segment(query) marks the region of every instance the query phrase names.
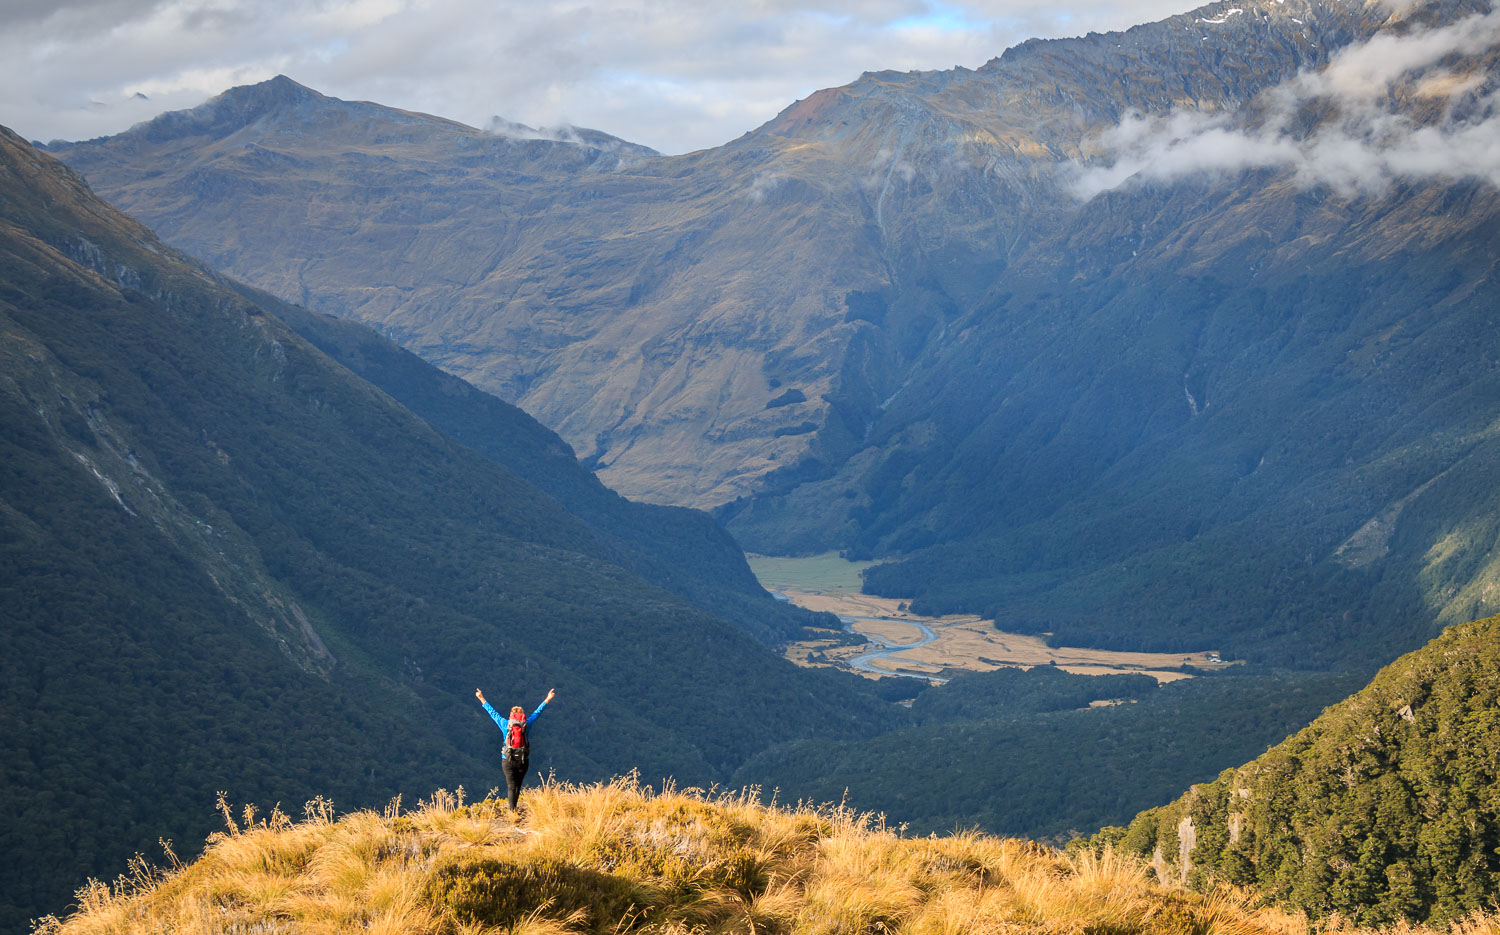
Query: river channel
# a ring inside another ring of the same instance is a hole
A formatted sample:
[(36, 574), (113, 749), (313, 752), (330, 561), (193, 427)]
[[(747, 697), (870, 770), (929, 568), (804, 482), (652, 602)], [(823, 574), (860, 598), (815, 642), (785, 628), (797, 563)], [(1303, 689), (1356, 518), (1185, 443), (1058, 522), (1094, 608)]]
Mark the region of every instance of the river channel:
[(852, 668), (878, 675), (889, 675), (924, 679), (937, 684), (945, 683), (947, 679), (916, 672), (904, 671), (894, 668), (874, 666), (875, 660), (923, 647), (937, 640), (939, 634), (925, 624), (909, 620), (899, 621), (904, 624), (916, 627), (923, 635), (919, 641), (911, 643), (900, 643), (882, 635), (856, 630), (856, 624), (860, 621), (846, 617), (839, 617), (846, 632), (860, 636), (880, 647), (845, 660), (846, 664)]

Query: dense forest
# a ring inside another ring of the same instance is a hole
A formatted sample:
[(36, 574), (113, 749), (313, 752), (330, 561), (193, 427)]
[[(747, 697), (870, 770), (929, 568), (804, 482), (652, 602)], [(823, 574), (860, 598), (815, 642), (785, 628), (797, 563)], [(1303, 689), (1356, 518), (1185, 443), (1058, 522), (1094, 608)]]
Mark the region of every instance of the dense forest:
[(735, 773), (734, 782), (776, 787), (782, 800), (847, 801), (855, 808), (884, 812), (922, 833), (977, 826), (993, 832), (1063, 842), (1170, 798), (1192, 781), (1212, 778), (1223, 765), (1254, 757), (1364, 683), (1358, 676), (1305, 673), (1222, 674), (1161, 685), (1146, 676), (1079, 676), (1046, 667), (961, 675), (942, 687), (923, 690), (911, 705), (916, 724), (871, 740), (790, 742), (760, 753)]

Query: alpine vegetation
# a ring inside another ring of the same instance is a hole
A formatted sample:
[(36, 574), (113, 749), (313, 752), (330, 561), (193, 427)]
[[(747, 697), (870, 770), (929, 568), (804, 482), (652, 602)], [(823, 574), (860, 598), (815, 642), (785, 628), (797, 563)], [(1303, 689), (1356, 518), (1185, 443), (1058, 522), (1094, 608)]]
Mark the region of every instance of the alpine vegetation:
[[(334, 819), (326, 803), (314, 802), (300, 823), (277, 811), (264, 818), (223, 808), (226, 825), (194, 863), (155, 870), (140, 862), (113, 884), (92, 881), (78, 893), (78, 910), (65, 920), (46, 919), (35, 935), (115, 935), (168, 931), (185, 935), (231, 932), (377, 932), (389, 935), (619, 935), (900, 933), (904, 935), (1111, 933), (1122, 935), (1306, 935), (1305, 918), (1258, 906), (1253, 894), (1224, 890), (1205, 896), (1161, 885), (1145, 862), (1113, 850), (1065, 854), (1030, 843), (967, 832), (941, 837), (908, 837), (877, 817), (840, 807), (762, 806), (753, 790), (733, 795), (695, 789), (653, 791), (627, 779), (585, 787), (548, 783), (528, 796), (524, 816), (512, 822), (498, 797), (466, 805), (463, 793), (439, 792), (415, 811), (403, 812), (397, 800), (382, 812), (360, 811)], [(1491, 935), (1497, 928), (1494, 918), (1476, 914), (1456, 930), (1461, 935)], [(1399, 935), (1427, 935), (1427, 929), (1402, 927)]]

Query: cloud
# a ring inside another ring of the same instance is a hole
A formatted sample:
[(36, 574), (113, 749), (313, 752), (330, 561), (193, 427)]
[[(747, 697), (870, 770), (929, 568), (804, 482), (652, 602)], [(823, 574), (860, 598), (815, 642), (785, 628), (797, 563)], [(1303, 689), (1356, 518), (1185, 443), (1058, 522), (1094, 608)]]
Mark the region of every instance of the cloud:
[[(1500, 11), (1491, 11), (1438, 28), (1414, 30), (1405, 34), (1384, 33), (1338, 53), (1323, 70), (1305, 72), (1265, 93), (1254, 103), (1264, 111), (1252, 119), (1243, 113), (1210, 114), (1180, 109), (1164, 117), (1132, 115), (1097, 140), (1106, 157), (1100, 164), (1074, 167), (1072, 187), (1081, 199), (1140, 180), (1167, 181), (1197, 175), (1230, 173), (1259, 168), (1289, 169), (1302, 186), (1328, 186), (1344, 195), (1381, 192), (1398, 178), (1480, 179), (1500, 188), (1500, 89), (1480, 57), (1500, 46)], [(1297, 129), (1313, 109), (1322, 114), (1311, 133)]]
[(758, 204), (763, 203), (770, 194), (784, 181), (784, 177), (779, 173), (763, 171), (755, 176), (750, 187), (745, 191), (744, 195), (750, 202)]
[(0, 6), (0, 120), (28, 137), (76, 139), (115, 132), (164, 110), (194, 106), (234, 84), (255, 82), (282, 73), (325, 93), (433, 113), (481, 126), (494, 114), (533, 126), (588, 126), (671, 153), (718, 145), (759, 125), (793, 102), (819, 89), (846, 84), (866, 70), (976, 67), (1024, 38), (1123, 28), (1189, 8), (1195, 0), (1078, 0), (1061, 8), (1033, 0), (756, 0), (733, 4), (705, 4), (691, 0), (222, 0), (12, 0)]

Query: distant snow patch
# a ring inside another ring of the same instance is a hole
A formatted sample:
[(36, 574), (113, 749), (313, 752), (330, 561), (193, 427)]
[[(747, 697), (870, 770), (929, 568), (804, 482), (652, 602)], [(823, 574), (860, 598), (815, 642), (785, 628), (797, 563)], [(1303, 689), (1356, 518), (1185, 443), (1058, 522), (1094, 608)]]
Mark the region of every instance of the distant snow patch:
[(1241, 14), (1244, 12), (1241, 8), (1231, 8), (1218, 18), (1198, 18), (1195, 22), (1211, 24), (1222, 24), (1228, 21), (1230, 17)]

